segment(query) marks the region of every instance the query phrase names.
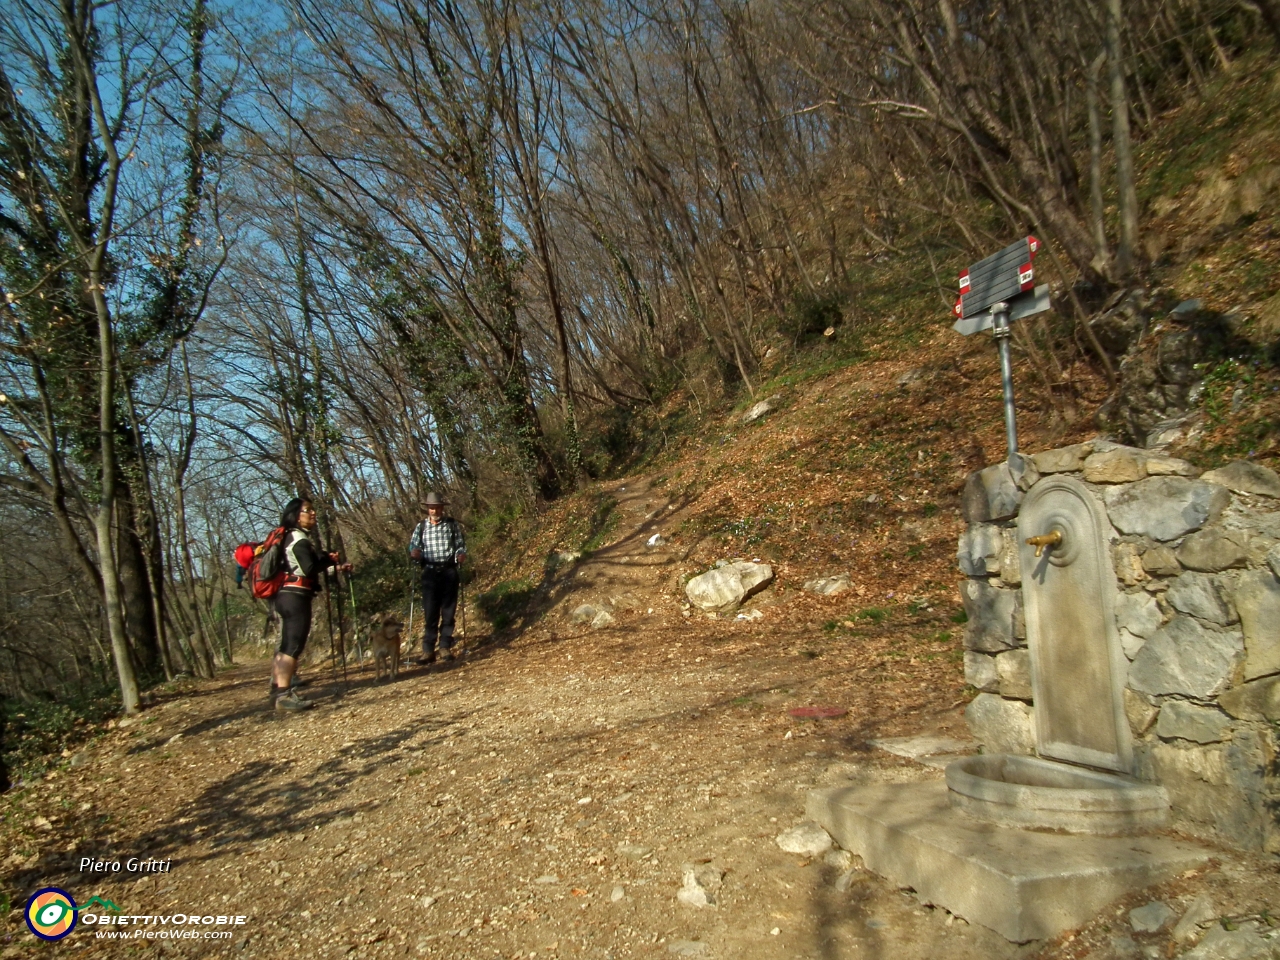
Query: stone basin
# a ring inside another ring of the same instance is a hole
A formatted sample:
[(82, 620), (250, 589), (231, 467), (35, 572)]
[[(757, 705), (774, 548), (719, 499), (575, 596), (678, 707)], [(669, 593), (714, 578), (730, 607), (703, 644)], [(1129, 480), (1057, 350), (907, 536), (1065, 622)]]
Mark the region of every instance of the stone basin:
[(1168, 822), (1169, 798), (1164, 787), (1115, 774), (1034, 757), (997, 754), (986, 754), (962, 758), (948, 765), (945, 772), (950, 805), (969, 816), (1004, 826), (1060, 830), (1072, 833), (1103, 835), (1119, 835), (1158, 829)]

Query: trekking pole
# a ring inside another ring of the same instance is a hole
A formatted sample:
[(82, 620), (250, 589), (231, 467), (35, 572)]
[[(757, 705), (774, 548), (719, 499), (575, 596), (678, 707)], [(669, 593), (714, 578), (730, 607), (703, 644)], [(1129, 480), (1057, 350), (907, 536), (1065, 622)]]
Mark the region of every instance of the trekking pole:
[(412, 639), (414, 635), (413, 630), (414, 606), (415, 592), (413, 584), (414, 577), (412, 567), (410, 570), (409, 589), (410, 599), (408, 625), (408, 636)]
[(358, 663), (363, 664), (364, 657), (364, 653), (361, 641), (361, 632), (359, 624), (358, 610), (354, 593), (353, 574), (348, 574), (347, 577), (349, 592), (352, 608), (353, 638), (355, 640)]
[(459, 595), (458, 599), (461, 631), (464, 645), (469, 645), (469, 639), (466, 628), (465, 615), (465, 590), (460, 570), (459, 573)]
[(342, 662), (344, 690), (345, 690), (348, 682), (347, 673), (347, 666), (345, 654), (345, 629), (343, 612), (342, 607), (342, 600), (340, 596), (341, 588), (341, 579), (339, 574), (335, 573), (334, 577), (337, 583), (339, 598), (336, 603), (339, 627), (338, 638), (338, 648)]
[[(338, 686), (337, 671), (337, 658), (333, 632), (332, 619), (332, 613), (330, 595), (330, 590), (326, 588), (326, 623), (331, 645), (331, 660), (333, 683), (335, 690)], [(325, 571), (326, 582), (329, 574)]]

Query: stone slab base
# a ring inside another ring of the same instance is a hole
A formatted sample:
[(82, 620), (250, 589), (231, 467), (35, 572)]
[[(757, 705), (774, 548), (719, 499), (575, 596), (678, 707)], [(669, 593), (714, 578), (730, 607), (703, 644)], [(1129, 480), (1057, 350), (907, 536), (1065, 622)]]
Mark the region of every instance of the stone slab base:
[(1014, 829), (972, 820), (950, 807), (945, 782), (826, 788), (809, 792), (806, 814), (825, 828), (843, 848), (861, 856), (867, 868), (899, 884), (912, 887), (923, 901), (936, 904), (967, 920), (983, 924), (1016, 943), (1044, 939), (1081, 926), (1111, 902), (1125, 894), (1162, 881), (1210, 859), (1206, 849), (1157, 837), (1094, 837)]

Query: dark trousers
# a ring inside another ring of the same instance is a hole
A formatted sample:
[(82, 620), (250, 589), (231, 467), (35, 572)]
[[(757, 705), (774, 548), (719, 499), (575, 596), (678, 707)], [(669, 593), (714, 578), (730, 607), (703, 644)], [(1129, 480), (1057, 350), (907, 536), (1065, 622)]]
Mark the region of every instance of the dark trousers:
[(281, 619), (282, 624), (280, 645), (277, 652), (297, 659), (301, 656), (307, 642), (311, 626), (312, 612), (312, 594), (310, 590), (303, 591), (287, 588), (281, 588), (274, 599), (274, 609)]
[(451, 564), (437, 567), (429, 566), (424, 567), (421, 581), (424, 628), (423, 646), (425, 654), (430, 655), (436, 647), (438, 638), (439, 648), (443, 651), (451, 649), (452, 644), (459, 587), (459, 573), (456, 565)]

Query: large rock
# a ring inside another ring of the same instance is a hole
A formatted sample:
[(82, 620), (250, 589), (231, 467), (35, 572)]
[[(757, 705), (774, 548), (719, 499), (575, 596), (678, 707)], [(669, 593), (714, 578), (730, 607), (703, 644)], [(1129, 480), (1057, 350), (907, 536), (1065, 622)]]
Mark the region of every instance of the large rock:
[(968, 476), (962, 493), (961, 508), (964, 519), (972, 525), (1013, 517), (1018, 511), (1022, 498), (1022, 494), (1005, 464), (997, 464), (973, 472)]
[(1231, 742), (1200, 745), (1180, 740), (1169, 742), (1158, 741), (1151, 747), (1149, 778), (1156, 780), (1168, 790), (1176, 825), (1190, 826), (1193, 832), (1216, 834), (1236, 845), (1257, 849), (1262, 849), (1269, 831), (1270, 819), (1262, 772), (1269, 762), (1269, 750), (1258, 733), (1239, 729)]
[(806, 820), (776, 836), (776, 842), (780, 849), (786, 852), (799, 854), (811, 858), (815, 858), (832, 849), (834, 845), (831, 837), (823, 827), (814, 821)]
[(1106, 488), (1104, 496), (1109, 517), (1113, 525), (1123, 533), (1144, 535), (1160, 541), (1170, 541), (1202, 527), (1205, 523), (1216, 519), (1230, 502), (1230, 494), (1225, 487), (1204, 481), (1173, 476), (1150, 477), (1129, 485)]
[(1128, 631), (1134, 636), (1146, 639), (1154, 635), (1163, 623), (1163, 618), (1156, 600), (1143, 590), (1133, 593), (1118, 593), (1115, 602), (1115, 615), (1117, 627)]
[(1245, 566), (1248, 556), (1248, 551), (1242, 535), (1215, 526), (1197, 532), (1187, 537), (1176, 554), (1181, 565), (1195, 571), (1218, 572), (1229, 568)]
[[(1157, 448), (1166, 447), (1175, 443), (1184, 443), (1193, 438), (1197, 437), (1203, 433), (1203, 416), (1197, 411), (1187, 415), (1153, 423), (1146, 435), (1145, 444), (1146, 448)], [(1195, 476), (1200, 472), (1196, 470), (1181, 475)], [(1148, 472), (1155, 476), (1157, 471), (1151, 469), (1149, 461)]]
[(1146, 573), (1156, 576), (1176, 576), (1181, 572), (1182, 568), (1173, 549), (1163, 544), (1157, 544), (1147, 548), (1141, 555), (1141, 567)]
[(588, 603), (584, 603), (573, 610), (570, 615), (571, 620), (578, 623), (587, 623), (592, 627), (596, 629), (614, 624), (615, 619), (611, 612), (604, 606), (599, 606)]
[(1020, 586), (1022, 579), (1021, 574), (1019, 545), (1016, 534), (1016, 529), (1005, 529), (1002, 534), (1003, 547), (997, 562), (1001, 583), (1012, 586)]
[(1023, 700), (1031, 700), (1033, 695), (1029, 650), (1022, 648), (999, 653), (995, 658), (997, 675), (999, 680), (999, 692), (1002, 697)]
[(1143, 563), (1145, 557), (1138, 544), (1130, 542), (1122, 542), (1114, 545), (1112, 549), (1113, 565), (1116, 575), (1125, 586), (1133, 586), (1149, 579)]
[(960, 570), (967, 576), (983, 576), (1000, 572), (1000, 557), (1003, 549), (1004, 539), (1000, 528), (992, 524), (980, 523), (970, 527), (960, 536), (957, 553), (957, 559)]
[(1135, 737), (1143, 737), (1157, 719), (1160, 708), (1151, 703), (1143, 696), (1127, 686), (1123, 691), (1124, 710), (1132, 731)]
[(1199, 476), (1201, 471), (1194, 465), (1187, 461), (1182, 459), (1158, 455), (1147, 456), (1145, 463), (1147, 474), (1151, 476), (1176, 475), (1176, 476), (1193, 477)]
[(1233, 717), (1240, 720), (1259, 722), (1280, 722), (1280, 675), (1246, 683), (1223, 694), (1218, 701), (1222, 708)]
[(1031, 459), (1038, 472), (1042, 474), (1048, 474), (1081, 471), (1086, 458), (1092, 453), (1093, 444), (1083, 443), (1041, 452), (1033, 455)]
[(1239, 618), (1236, 608), (1230, 601), (1228, 586), (1221, 578), (1212, 575), (1199, 573), (1185, 573), (1172, 581), (1166, 594), (1167, 601), (1179, 612), (1225, 626), (1236, 622)]
[(759, 401), (750, 407), (742, 416), (743, 423), (751, 423), (765, 416), (774, 410), (776, 397), (764, 399)]
[(1280, 581), (1268, 570), (1252, 570), (1241, 574), (1234, 595), (1235, 605), (1239, 614), (1246, 644), (1245, 679), (1250, 680), (1280, 672)]
[(832, 576), (814, 579), (804, 583), (803, 589), (808, 592), (826, 596), (838, 595), (852, 589), (853, 585), (850, 575), (845, 572)]
[(1123, 652), (1127, 659), (1131, 661), (1135, 659), (1143, 646), (1146, 642), (1146, 638), (1133, 634), (1129, 630), (1121, 628), (1118, 632)]
[(1222, 485), (1236, 492), (1253, 494), (1280, 499), (1280, 475), (1263, 465), (1247, 461), (1235, 461), (1227, 466), (1205, 473), (1201, 479)]
[(1017, 591), (995, 588), (985, 581), (972, 579), (961, 582), (960, 591), (968, 619), (965, 635), (966, 649), (992, 653), (1016, 647), (1017, 623), (1020, 611), (1021, 595)]
[(1094, 453), (1085, 460), (1083, 467), (1083, 475), (1086, 482), (1112, 484), (1134, 482), (1147, 477), (1144, 452), (1135, 448), (1118, 447), (1107, 451)]
[(735, 561), (716, 568), (691, 579), (686, 585), (685, 592), (691, 603), (703, 610), (711, 612), (730, 612), (736, 609), (744, 599), (765, 586), (774, 578), (772, 566), (746, 561)]
[(999, 678), (996, 667), (996, 658), (988, 654), (970, 650), (965, 650), (964, 655), (964, 676), (967, 683), (982, 692), (991, 693), (999, 692)]
[(1035, 749), (1035, 739), (1032, 707), (1018, 700), (1007, 700), (993, 694), (983, 693), (974, 699), (966, 709), (965, 718), (974, 737), (982, 743), (986, 752), (1025, 755), (1033, 754)]
[(1213, 630), (1188, 617), (1175, 617), (1146, 642), (1130, 666), (1128, 682), (1136, 691), (1152, 695), (1173, 695), (1207, 699), (1215, 696), (1227, 688), (1236, 667), (1244, 656), (1243, 634), (1237, 630)]
[(1203, 744), (1221, 742), (1231, 737), (1231, 719), (1219, 710), (1180, 700), (1170, 700), (1164, 704), (1160, 711), (1155, 733), (1163, 738), (1176, 738)]

